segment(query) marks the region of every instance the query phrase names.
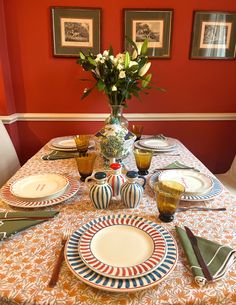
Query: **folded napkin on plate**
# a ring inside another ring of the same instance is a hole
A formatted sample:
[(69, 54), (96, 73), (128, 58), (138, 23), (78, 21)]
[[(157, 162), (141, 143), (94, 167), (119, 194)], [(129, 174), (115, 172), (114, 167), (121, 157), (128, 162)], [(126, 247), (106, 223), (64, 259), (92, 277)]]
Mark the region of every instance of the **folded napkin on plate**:
[(13, 234), (17, 233), (39, 223), (46, 221), (48, 219), (38, 220), (6, 220), (3, 218), (10, 217), (53, 217), (60, 212), (56, 211), (30, 211), (28, 212), (0, 212), (0, 240), (4, 239), (8, 237)]
[(42, 157), (43, 160), (53, 160), (66, 159), (73, 158), (77, 156), (78, 156), (79, 153), (77, 152), (73, 152), (57, 151), (53, 151), (48, 154), (43, 156)]
[[(214, 281), (222, 278), (233, 264), (236, 262), (236, 250), (233, 249), (227, 246), (221, 245), (215, 242), (196, 236), (198, 242), (198, 246), (204, 260), (208, 267), (209, 271), (212, 276)], [(185, 230), (177, 226), (176, 225), (176, 230), (179, 235), (182, 244), (189, 263), (194, 276), (195, 282), (200, 286), (206, 285), (207, 281), (204, 275), (196, 257), (189, 239)]]

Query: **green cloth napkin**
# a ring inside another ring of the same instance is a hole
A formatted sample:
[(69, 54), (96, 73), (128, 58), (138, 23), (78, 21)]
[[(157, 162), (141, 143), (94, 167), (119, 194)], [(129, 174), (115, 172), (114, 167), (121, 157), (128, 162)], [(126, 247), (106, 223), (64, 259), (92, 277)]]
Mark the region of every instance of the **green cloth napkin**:
[(5, 211), (7, 212), (0, 212), (0, 240), (2, 240), (10, 236), (28, 228), (32, 226), (40, 223), (45, 221), (47, 220), (12, 220), (8, 221), (6, 220), (2, 220), (6, 215), (9, 217), (16, 216), (21, 217), (34, 216), (39, 217), (52, 216), (52, 217), (59, 213), (58, 211), (39, 211), (19, 212), (9, 212)]
[(183, 169), (181, 168), (190, 169), (194, 169), (194, 167), (188, 166), (184, 164), (179, 162), (180, 161), (174, 161), (174, 162), (164, 167), (167, 169), (169, 168), (172, 169)]
[[(209, 271), (213, 278), (213, 280), (218, 280), (222, 278), (230, 268), (236, 261), (236, 250), (233, 249), (227, 246), (221, 245), (215, 242), (196, 236), (198, 241), (198, 246), (206, 264), (207, 264)], [(196, 257), (189, 239), (185, 230), (177, 226), (176, 225), (176, 230), (179, 236), (186, 255), (191, 269), (193, 273), (195, 281), (199, 286), (206, 285), (207, 281), (204, 275)]]
[(43, 160), (53, 160), (66, 159), (73, 158), (79, 155), (79, 153), (77, 152), (73, 152), (57, 151), (53, 151), (48, 154), (43, 156), (42, 157)]

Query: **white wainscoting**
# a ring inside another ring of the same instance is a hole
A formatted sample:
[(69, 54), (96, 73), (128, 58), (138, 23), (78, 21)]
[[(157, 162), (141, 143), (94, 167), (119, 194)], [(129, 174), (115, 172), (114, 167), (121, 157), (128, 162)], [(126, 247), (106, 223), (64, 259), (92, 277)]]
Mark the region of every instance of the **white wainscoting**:
[[(129, 121), (229, 121), (236, 120), (236, 113), (126, 113), (125, 116)], [(17, 121), (104, 121), (108, 117), (109, 113), (15, 113), (10, 115), (0, 115), (0, 120), (2, 120), (4, 124), (9, 124), (13, 123)]]

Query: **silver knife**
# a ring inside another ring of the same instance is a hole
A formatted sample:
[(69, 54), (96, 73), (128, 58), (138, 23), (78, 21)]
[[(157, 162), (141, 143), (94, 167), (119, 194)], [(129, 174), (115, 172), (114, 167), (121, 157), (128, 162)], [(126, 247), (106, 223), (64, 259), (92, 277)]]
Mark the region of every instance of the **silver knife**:
[(208, 268), (201, 254), (200, 250), (198, 246), (198, 242), (196, 237), (189, 228), (185, 226), (184, 229), (185, 227), (186, 232), (192, 246), (193, 250), (195, 254), (199, 264), (205, 277), (208, 281), (212, 281), (213, 279), (213, 278), (210, 273)]

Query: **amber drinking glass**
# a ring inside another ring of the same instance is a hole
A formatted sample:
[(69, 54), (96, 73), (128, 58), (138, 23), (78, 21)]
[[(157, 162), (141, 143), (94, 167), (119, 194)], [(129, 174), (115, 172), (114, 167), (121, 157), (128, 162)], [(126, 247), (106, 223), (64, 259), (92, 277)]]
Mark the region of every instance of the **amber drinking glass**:
[(82, 153), (88, 152), (87, 151), (89, 146), (90, 136), (86, 135), (76, 135), (74, 138), (76, 145), (77, 151), (78, 151)]
[(148, 174), (148, 170), (151, 164), (152, 156), (153, 158), (153, 153), (152, 151), (148, 151), (143, 149), (134, 149), (134, 153), (137, 169), (138, 167), (138, 171), (139, 175), (146, 175)]
[(154, 189), (156, 193), (156, 198), (157, 206), (159, 213), (159, 219), (163, 221), (164, 222), (170, 222), (174, 219), (174, 215), (178, 206), (180, 200), (183, 193), (184, 193), (185, 189), (184, 185), (181, 184), (175, 181), (169, 181), (165, 180), (167, 181), (160, 181), (155, 184)]
[(136, 135), (136, 140), (134, 141), (136, 141), (140, 140), (143, 133), (144, 126), (139, 124), (135, 124), (131, 125), (130, 131), (134, 134)]
[(76, 157), (75, 158), (77, 163), (77, 167), (81, 178), (80, 179), (81, 181), (85, 181), (86, 178), (92, 175), (95, 163), (96, 158), (97, 156), (97, 152), (93, 151), (85, 153), (81, 153)]

